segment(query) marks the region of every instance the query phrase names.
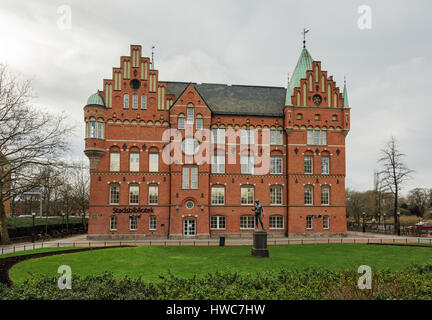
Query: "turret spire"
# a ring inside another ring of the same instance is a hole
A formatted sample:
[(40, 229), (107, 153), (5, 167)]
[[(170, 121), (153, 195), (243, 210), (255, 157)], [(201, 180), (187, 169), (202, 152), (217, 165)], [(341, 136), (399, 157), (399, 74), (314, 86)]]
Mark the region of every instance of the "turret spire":
[(302, 33), (303, 35), (304, 40), (303, 41), (303, 48), (306, 48), (306, 34), (311, 30), (309, 29), (304, 28)]
[(151, 65), (151, 69), (154, 70), (154, 50), (155, 46), (152, 46), (152, 56)]
[(346, 77), (344, 77), (344, 88), (343, 95), (344, 103), (344, 107), (349, 107), (348, 96), (346, 84)]

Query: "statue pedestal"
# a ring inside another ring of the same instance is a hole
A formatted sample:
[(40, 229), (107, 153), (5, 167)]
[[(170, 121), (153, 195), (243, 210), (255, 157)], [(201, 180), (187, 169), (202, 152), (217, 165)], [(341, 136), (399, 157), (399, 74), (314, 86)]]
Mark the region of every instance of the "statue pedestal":
[(251, 253), (253, 257), (269, 257), (269, 253), (267, 247), (267, 232), (263, 230), (255, 230), (253, 234), (253, 246), (252, 251)]

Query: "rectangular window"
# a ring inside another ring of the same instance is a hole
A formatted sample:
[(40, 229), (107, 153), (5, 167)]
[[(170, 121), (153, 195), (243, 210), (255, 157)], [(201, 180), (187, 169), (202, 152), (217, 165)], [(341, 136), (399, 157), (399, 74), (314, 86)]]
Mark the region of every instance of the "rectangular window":
[(270, 190), (270, 204), (275, 205), (281, 205), (282, 203), (282, 187), (271, 187)]
[(211, 216), (210, 219), (210, 228), (214, 230), (222, 230), (226, 228), (226, 220), (225, 216)]
[(241, 190), (241, 204), (244, 205), (253, 205), (254, 197), (254, 188), (250, 187), (242, 187)]
[(283, 229), (284, 227), (284, 217), (282, 216), (270, 216), (269, 219), (269, 228), (272, 229)]
[(307, 130), (307, 144), (309, 145), (313, 145), (313, 131), (311, 130)]
[(329, 174), (329, 157), (327, 156), (322, 156), (321, 159), (321, 173), (324, 174)]
[(129, 96), (130, 95), (126, 94), (124, 96), (124, 109), (129, 109)]
[(110, 171), (120, 171), (120, 153), (118, 152), (111, 152), (110, 155)]
[(319, 145), (320, 143), (320, 131), (318, 130), (314, 130), (313, 143), (315, 145)]
[(307, 144), (310, 145), (327, 145), (327, 137), (326, 133), (328, 133), (324, 130), (308, 130), (307, 133)]
[(311, 216), (306, 216), (306, 229), (310, 230), (311, 228), (312, 230), (312, 225), (313, 219), (312, 221), (313, 217)]
[(254, 157), (252, 156), (241, 156), (240, 161), (241, 159), (241, 173), (244, 174), (253, 174), (254, 170)]
[(131, 205), (134, 204), (139, 204), (139, 186), (137, 185), (130, 185), (129, 188), (129, 202)]
[(120, 186), (117, 184), (111, 184), (110, 187), (110, 204), (119, 204), (119, 200)]
[(213, 155), (212, 160), (212, 173), (224, 173), (225, 171), (225, 155)]
[(224, 145), (225, 143), (225, 129), (212, 129), (212, 144)]
[(97, 138), (99, 139), (103, 139), (104, 137), (104, 123), (102, 122), (98, 122), (97, 125)]
[(282, 174), (282, 157), (278, 156), (271, 156), (270, 159), (270, 173), (273, 174)]
[(212, 205), (222, 205), (224, 204), (225, 188), (223, 187), (212, 187), (211, 191), (211, 195)]
[(203, 126), (203, 119), (201, 118), (197, 118), (196, 121), (196, 130), (201, 130)]
[(141, 98), (141, 108), (142, 110), (146, 110), (147, 108), (147, 102), (146, 95), (142, 95)]
[(323, 216), (323, 229), (329, 229), (329, 220), (330, 220), (329, 216)]
[(241, 216), (240, 219), (240, 229), (254, 229), (254, 216)]
[(110, 230), (113, 231), (117, 230), (117, 216), (111, 216), (110, 219)]
[(156, 172), (158, 171), (159, 155), (158, 153), (150, 153), (149, 156), (149, 171), (152, 172)]
[(254, 130), (242, 129), (241, 130), (241, 144), (244, 145), (253, 145), (254, 143)]
[(194, 122), (194, 108), (192, 107), (188, 107), (187, 110), (187, 124), (193, 124)]
[(135, 94), (131, 97), (133, 97), (132, 104), (132, 109), (136, 109), (134, 110), (138, 109), (138, 95)]
[(96, 138), (96, 122), (92, 121), (91, 123), (90, 121), (90, 138)]
[(282, 137), (283, 135), (281, 130), (272, 130), (270, 131), (271, 135), (271, 142), (270, 140), (271, 145), (282, 145)]
[(304, 188), (304, 199), (305, 205), (312, 205), (313, 203), (313, 191), (312, 187), (308, 186)]
[(150, 185), (149, 188), (149, 204), (152, 204), (157, 205), (158, 203), (158, 186), (156, 185)]
[(139, 165), (140, 153), (138, 152), (131, 152), (130, 155), (130, 171), (136, 172), (139, 171)]
[(178, 129), (180, 129), (180, 130), (185, 128), (185, 118), (183, 117), (179, 117), (178, 120)]
[(322, 145), (327, 145), (327, 138), (326, 131), (322, 130), (321, 132), (321, 136), (320, 143)]
[(313, 156), (304, 156), (304, 173), (307, 174), (312, 174), (313, 172)]
[(321, 190), (321, 204), (324, 205), (329, 205), (329, 203), (330, 189), (327, 187), (322, 187)]
[(149, 219), (149, 230), (156, 230), (157, 222), (156, 216), (150, 216)]
[(198, 189), (198, 168), (196, 167), (183, 167), (182, 172), (182, 188), (185, 189)]
[(130, 230), (137, 230), (138, 218), (137, 216), (132, 216), (128, 217), (130, 218)]

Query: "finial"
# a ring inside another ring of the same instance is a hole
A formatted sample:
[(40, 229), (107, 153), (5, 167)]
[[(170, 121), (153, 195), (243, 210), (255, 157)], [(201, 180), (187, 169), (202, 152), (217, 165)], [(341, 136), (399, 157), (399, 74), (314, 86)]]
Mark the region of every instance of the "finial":
[(155, 46), (152, 46), (152, 61), (151, 62), (152, 68), (154, 71), (154, 50)]
[(344, 76), (344, 86), (346, 86), (346, 76)]
[(287, 74), (287, 82), (289, 86), (290, 79), (290, 75), (288, 71)]
[(303, 48), (306, 48), (306, 34), (311, 30), (309, 29), (304, 28), (302, 33), (303, 35), (304, 40), (303, 41)]

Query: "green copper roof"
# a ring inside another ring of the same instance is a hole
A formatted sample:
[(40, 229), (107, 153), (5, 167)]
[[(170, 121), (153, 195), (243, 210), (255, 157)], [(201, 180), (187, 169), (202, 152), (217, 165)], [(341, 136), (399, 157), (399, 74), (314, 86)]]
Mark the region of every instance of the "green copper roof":
[(306, 71), (312, 69), (312, 62), (313, 60), (306, 48), (303, 48), (301, 54), (291, 78), (289, 83), (288, 86), (286, 94), (286, 105), (290, 105), (291, 103), (291, 97), (293, 93), (294, 88), (298, 87), (300, 83), (300, 80), (306, 77)]
[(98, 105), (105, 106), (103, 99), (99, 94), (100, 93), (95, 93), (90, 96), (87, 101), (87, 105)]
[(343, 98), (344, 100), (344, 107), (348, 107), (349, 105), (348, 99), (348, 95), (347, 91), (346, 82), (344, 84)]

